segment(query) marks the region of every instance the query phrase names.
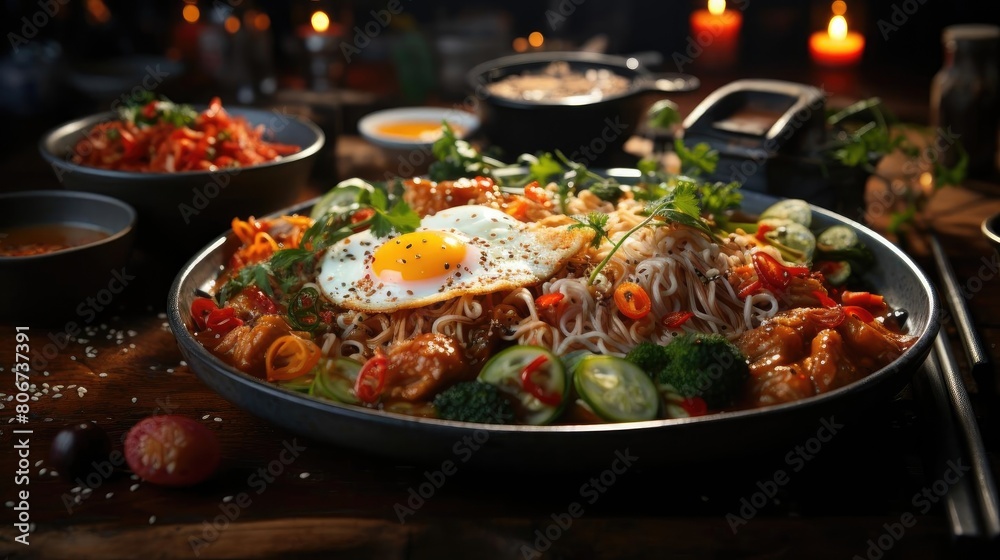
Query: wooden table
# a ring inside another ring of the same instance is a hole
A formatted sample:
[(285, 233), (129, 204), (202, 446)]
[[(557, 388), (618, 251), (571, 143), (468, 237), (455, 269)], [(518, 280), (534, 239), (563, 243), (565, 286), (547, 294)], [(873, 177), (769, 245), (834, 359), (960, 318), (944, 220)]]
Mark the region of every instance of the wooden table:
[[(30, 377), (37, 393), (26, 425), (12, 423), (14, 324), (0, 327), (0, 404), (0, 502), (0, 556), (7, 558), (409, 558), (654, 558), (748, 557), (757, 558), (876, 558), (880, 541), (904, 558), (950, 558), (954, 553), (940, 501), (924, 511), (913, 498), (940, 475), (923, 470), (925, 422), (906, 395), (846, 425), (838, 436), (793, 472), (785, 456), (794, 445), (685, 469), (658, 468), (638, 460), (591, 501), (580, 489), (602, 471), (542, 475), (533, 472), (499, 473), (461, 468), (417, 508), (407, 500), (437, 466), (406, 464), (324, 445), (276, 427), (236, 407), (205, 387), (183, 362), (165, 318), (166, 288), (177, 270), (141, 253), (135, 258), (136, 282), (110, 304), (110, 312), (85, 326), (85, 332), (71, 340)], [(210, 481), (189, 489), (168, 489), (139, 481), (122, 467), (75, 482), (52, 472), (47, 453), (53, 437), (64, 425), (95, 420), (118, 444), (127, 430), (143, 417), (163, 413), (182, 414), (199, 420), (219, 435), (224, 459), (219, 473)], [(1000, 363), (1000, 275), (994, 269), (998, 257), (977, 232), (983, 217), (1000, 210), (1000, 200), (961, 188), (942, 192), (929, 211), (963, 280), (979, 276), (983, 287), (970, 298), (973, 313), (995, 363)], [(996, 387), (969, 380), (995, 467), (998, 463)], [(30, 429), (29, 482), (15, 482), (17, 429)], [(20, 490), (29, 491), (30, 546), (15, 542)], [(60, 331), (27, 324), (35, 351), (64, 338)], [(789, 470), (791, 479), (772, 498), (758, 499), (778, 470)], [(902, 519), (911, 513), (915, 522), (896, 537)], [(580, 517), (566, 516), (575, 501), (583, 507)], [(413, 508), (400, 522), (399, 504)], [(733, 523), (733, 515), (749, 517), (745, 523)], [(917, 257), (932, 268), (917, 245)]]

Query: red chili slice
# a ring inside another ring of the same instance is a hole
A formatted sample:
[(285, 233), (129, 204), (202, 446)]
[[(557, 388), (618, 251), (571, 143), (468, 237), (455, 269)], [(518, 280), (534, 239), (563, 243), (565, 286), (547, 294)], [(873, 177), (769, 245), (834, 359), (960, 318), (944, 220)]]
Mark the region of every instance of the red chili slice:
[(535, 304), (537, 309), (542, 310), (553, 308), (557, 306), (564, 298), (564, 294), (557, 292), (554, 293), (544, 294), (535, 299)]
[(544, 365), (548, 361), (548, 357), (543, 354), (537, 357), (524, 368), (520, 375), (522, 386), (525, 390), (544, 404), (551, 406), (558, 406), (562, 401), (562, 395), (557, 393), (549, 393), (542, 387), (533, 380), (532, 375)]
[(805, 266), (789, 266), (783, 264), (773, 257), (762, 251), (754, 252), (752, 259), (754, 268), (757, 273), (758, 277), (764, 286), (774, 291), (779, 291), (785, 289), (790, 283), (793, 277), (806, 277), (809, 273), (809, 268)]
[(767, 233), (775, 229), (773, 226), (766, 224), (760, 224), (755, 235), (756, 239), (761, 242), (766, 242), (766, 233)]
[(844, 305), (857, 306), (868, 308), (874, 307), (878, 308), (884, 306), (884, 296), (872, 294), (866, 291), (858, 292), (849, 291), (845, 290), (841, 295), (841, 300)]
[(859, 306), (843, 306), (844, 313), (855, 317), (863, 322), (868, 323), (874, 321), (874, 317), (871, 312), (864, 308)]
[(703, 398), (695, 396), (695, 397), (686, 398), (678, 404), (692, 417), (707, 415), (708, 407), (706, 402)]
[(677, 311), (669, 313), (662, 318), (661, 319), (661, 323), (664, 328), (674, 330), (679, 329), (682, 325), (693, 317), (695, 313), (688, 311)]
[(207, 328), (219, 334), (225, 334), (243, 324), (242, 320), (235, 316), (235, 310), (230, 307), (223, 307), (210, 312), (205, 322)]
[(744, 299), (756, 293), (761, 289), (762, 285), (761, 281), (758, 279), (746, 279), (738, 288), (737, 293), (738, 297)]
[(819, 290), (812, 291), (813, 296), (817, 298), (822, 306), (826, 308), (832, 308), (837, 307), (838, 304), (824, 292)]
[(276, 313), (277, 308), (274, 302), (257, 286), (249, 286), (244, 292), (253, 304), (256, 309), (265, 314), (271, 314)]
[(366, 403), (374, 403), (380, 397), (385, 386), (388, 368), (388, 360), (384, 353), (377, 351), (375, 355), (366, 362), (360, 371), (356, 380), (354, 390), (358, 399)]
[(199, 329), (202, 330), (206, 329), (206, 320), (210, 313), (218, 308), (215, 302), (210, 298), (199, 297), (194, 299), (191, 306), (191, 312), (192, 318)]

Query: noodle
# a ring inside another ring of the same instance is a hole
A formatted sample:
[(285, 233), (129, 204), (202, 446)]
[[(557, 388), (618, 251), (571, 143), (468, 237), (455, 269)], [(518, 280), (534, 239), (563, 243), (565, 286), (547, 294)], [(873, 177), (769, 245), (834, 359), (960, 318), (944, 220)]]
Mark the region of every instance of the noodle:
[[(642, 341), (654, 341), (665, 345), (676, 333), (658, 324), (656, 318), (687, 310), (694, 315), (682, 327), (684, 331), (720, 333), (732, 339), (777, 313), (780, 304), (772, 294), (765, 291), (741, 300), (726, 276), (735, 267), (749, 264), (751, 249), (757, 247), (752, 237), (738, 232), (716, 244), (692, 228), (675, 223), (637, 230), (616, 252), (591, 286), (586, 276), (573, 276), (570, 265), (540, 286), (520, 288), (501, 295), (501, 304), (515, 310), (518, 320), (503, 332), (502, 339), (520, 344), (545, 346), (560, 354), (580, 349), (621, 356)], [(363, 342), (366, 353), (371, 354), (375, 348), (401, 342), (427, 332), (444, 334), (466, 342), (476, 328), (499, 328), (486, 309), (493, 309), (492, 296), (464, 296), (420, 308), (371, 315), (361, 321), (361, 313), (351, 311), (341, 314), (336, 323), (343, 333), (343, 346), (357, 339), (351, 335), (361, 322), (374, 331)], [(583, 190), (580, 197), (569, 200), (568, 207), (576, 212), (610, 211), (606, 228), (612, 240), (616, 240), (644, 220), (639, 201), (623, 199), (616, 208)], [(636, 282), (650, 295), (652, 308), (649, 315), (637, 321), (623, 318), (609, 297), (613, 287), (624, 281)], [(535, 300), (538, 296), (553, 293), (564, 295), (557, 314), (537, 309)], [(586, 262), (596, 263), (611, 253), (613, 244), (606, 242), (596, 249), (587, 248)]]

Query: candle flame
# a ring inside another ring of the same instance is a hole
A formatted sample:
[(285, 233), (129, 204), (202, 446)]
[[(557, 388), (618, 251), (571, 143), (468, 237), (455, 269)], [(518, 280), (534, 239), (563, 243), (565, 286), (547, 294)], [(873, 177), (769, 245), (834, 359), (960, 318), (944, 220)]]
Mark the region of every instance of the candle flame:
[(709, 12), (713, 15), (717, 16), (723, 14), (726, 8), (726, 4), (725, 0), (708, 0), (707, 7)]
[(327, 31), (330, 25), (330, 17), (324, 12), (320, 10), (313, 13), (310, 20), (313, 28), (316, 32), (322, 33)]
[(848, 36), (848, 25), (845, 17), (841, 15), (836, 15), (831, 18), (828, 28), (828, 33), (831, 38), (838, 41), (843, 40)]
[(182, 16), (185, 21), (189, 23), (195, 23), (199, 20), (200, 16), (200, 12), (199, 8), (195, 5), (191, 4), (186, 4), (182, 10)]

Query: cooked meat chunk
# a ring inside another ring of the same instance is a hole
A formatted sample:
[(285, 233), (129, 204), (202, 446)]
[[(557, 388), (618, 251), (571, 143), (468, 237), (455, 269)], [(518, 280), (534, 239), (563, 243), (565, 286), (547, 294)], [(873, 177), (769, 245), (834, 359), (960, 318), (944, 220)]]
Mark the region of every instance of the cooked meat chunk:
[(425, 333), (396, 345), (389, 350), (388, 357), (388, 374), (386, 383), (385, 394), (391, 398), (413, 401), (426, 400), (438, 392), (457, 382), (475, 378), (476, 370), (470, 366), (462, 345), (457, 339), (441, 334)]

